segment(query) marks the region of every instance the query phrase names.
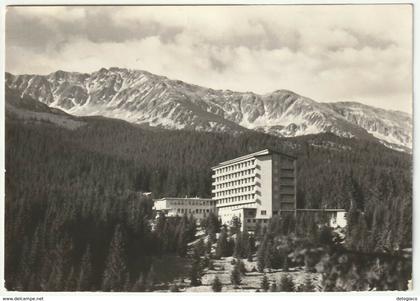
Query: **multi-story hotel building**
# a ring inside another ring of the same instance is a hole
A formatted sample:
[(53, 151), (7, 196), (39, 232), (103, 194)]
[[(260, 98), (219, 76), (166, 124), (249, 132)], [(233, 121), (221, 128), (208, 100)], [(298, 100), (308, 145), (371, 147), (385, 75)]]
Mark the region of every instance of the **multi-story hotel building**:
[(272, 216), (284, 212), (296, 212), (296, 158), (285, 154), (267, 149), (223, 162), (212, 168), (213, 172), (213, 198), (216, 202), (219, 217), (221, 218), (222, 222), (228, 224), (234, 216), (240, 217), (242, 229), (253, 230), (257, 223), (267, 223)]
[(216, 209), (216, 201), (211, 199), (199, 198), (176, 198), (168, 197), (154, 200), (154, 206), (153, 208), (157, 213), (162, 212), (167, 216), (181, 216), (185, 214), (190, 215), (192, 214), (196, 219), (201, 219), (208, 215), (211, 212), (217, 214)]

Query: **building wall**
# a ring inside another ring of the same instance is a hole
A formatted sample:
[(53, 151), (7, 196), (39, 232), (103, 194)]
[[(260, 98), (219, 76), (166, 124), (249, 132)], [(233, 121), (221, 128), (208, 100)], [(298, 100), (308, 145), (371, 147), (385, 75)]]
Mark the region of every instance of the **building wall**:
[(216, 205), (216, 201), (211, 199), (191, 198), (162, 198), (154, 201), (154, 210), (164, 212), (168, 216), (181, 216), (185, 214), (189, 215), (192, 214), (195, 218), (200, 219), (204, 217), (212, 212), (217, 214)]
[(275, 190), (278, 196), (276, 200), (279, 204), (279, 211), (290, 210), (296, 210), (296, 160), (283, 156), (277, 155), (276, 165), (277, 164), (275, 180), (276, 180), (275, 184), (276, 190)]
[(347, 224), (346, 212), (342, 211), (339, 211), (337, 212), (331, 216), (330, 221), (330, 227), (336, 228), (339, 227), (344, 228)]
[(266, 218), (271, 218), (272, 214), (272, 193), (273, 189), (272, 180), (272, 155), (267, 155), (256, 158), (256, 192), (255, 201), (257, 205), (256, 217), (257, 219)]
[[(227, 224), (232, 220), (233, 216), (237, 216), (243, 219), (243, 211), (238, 210), (242, 208), (257, 208), (253, 210), (254, 216), (249, 218), (250, 221), (270, 219), (274, 214), (278, 214), (283, 210), (288, 211), (296, 209), (296, 164), (294, 158), (266, 150), (257, 153), (237, 158), (227, 162), (220, 166), (213, 167), (213, 197), (217, 202), (218, 214), (223, 223)], [(245, 217), (244, 222), (246, 223), (248, 219)]]
[(234, 215), (240, 217), (241, 213), (237, 209), (244, 207), (255, 206), (255, 199), (256, 185), (255, 187), (256, 171), (255, 158), (247, 158), (247, 159), (232, 163), (216, 169), (214, 170), (213, 179), (213, 199), (217, 201), (218, 214), (223, 223), (229, 223)]

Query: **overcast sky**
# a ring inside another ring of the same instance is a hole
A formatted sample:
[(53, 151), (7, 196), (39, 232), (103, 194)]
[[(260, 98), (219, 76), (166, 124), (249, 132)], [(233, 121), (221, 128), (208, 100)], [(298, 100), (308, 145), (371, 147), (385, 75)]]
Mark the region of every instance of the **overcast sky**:
[(16, 74), (32, 73), (45, 74), (58, 70), (89, 72), (112, 66), (143, 70), (211, 88), (266, 93), (279, 89), (288, 89), (316, 100), (325, 102), (342, 101), (356, 101), (385, 108), (411, 112), (412, 91), (412, 10), (410, 5), (279, 6), (183, 6), (161, 7), (146, 6), (116, 7), (8, 7), (6, 18), (6, 71)]

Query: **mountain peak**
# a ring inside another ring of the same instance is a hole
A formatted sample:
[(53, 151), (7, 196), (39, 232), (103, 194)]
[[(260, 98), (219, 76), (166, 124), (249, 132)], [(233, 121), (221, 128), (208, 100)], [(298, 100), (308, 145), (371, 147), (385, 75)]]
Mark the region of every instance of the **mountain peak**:
[(114, 67), (108, 69), (102, 68), (92, 73), (67, 72), (60, 70), (46, 76), (38, 75), (18, 75), (6, 74), (6, 85), (11, 89), (15, 89), (22, 96), (27, 95), (52, 107), (58, 108), (75, 115), (99, 115), (126, 120), (133, 123), (165, 128), (207, 131), (227, 131), (236, 132), (248, 129), (260, 131), (279, 136), (289, 137), (330, 132), (339, 136), (379, 140), (388, 146), (411, 150), (412, 139), (411, 134), (412, 124), (411, 117), (353, 102), (341, 103), (321, 103), (286, 89), (280, 89), (268, 94), (261, 95), (251, 92), (236, 92), (229, 90), (216, 90), (171, 79), (145, 71)]

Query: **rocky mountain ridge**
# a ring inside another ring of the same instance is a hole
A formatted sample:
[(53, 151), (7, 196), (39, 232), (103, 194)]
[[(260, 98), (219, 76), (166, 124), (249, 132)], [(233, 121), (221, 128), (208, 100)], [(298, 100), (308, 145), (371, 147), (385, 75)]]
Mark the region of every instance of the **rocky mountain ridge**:
[(53, 108), (58, 108), (72, 115), (83, 116), (98, 115), (121, 119), (134, 123), (173, 129), (187, 129), (203, 131), (226, 131), (237, 132), (249, 129), (264, 132), (283, 137), (292, 137), (311, 134), (330, 132), (339, 136), (378, 140), (389, 147), (410, 152), (412, 147), (412, 119), (410, 115), (402, 112), (385, 110), (353, 102), (321, 103), (288, 90), (279, 90), (262, 95), (251, 92), (236, 92), (229, 90), (216, 90), (174, 80), (145, 71), (116, 68), (102, 69), (90, 74), (73, 72), (57, 71), (47, 75), (13, 75), (6, 72), (6, 87), (15, 91), (22, 97), (31, 97)]

